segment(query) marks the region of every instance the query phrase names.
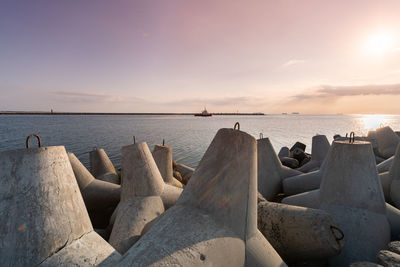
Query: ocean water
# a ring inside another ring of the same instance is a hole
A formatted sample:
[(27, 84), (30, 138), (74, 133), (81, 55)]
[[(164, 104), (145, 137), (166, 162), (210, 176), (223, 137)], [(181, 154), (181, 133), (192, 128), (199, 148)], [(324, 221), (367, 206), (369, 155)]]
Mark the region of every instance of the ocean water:
[[(0, 151), (25, 148), (25, 141), (27, 136), (33, 133), (40, 134), (43, 146), (64, 145), (68, 151), (73, 152), (85, 165), (89, 166), (89, 153), (94, 147), (104, 148), (116, 167), (120, 167), (121, 147), (132, 143), (134, 135), (137, 142), (146, 141), (152, 151), (155, 144), (165, 143), (173, 148), (173, 156), (176, 161), (192, 167), (196, 167), (219, 128), (232, 128), (236, 122), (240, 122), (240, 129), (259, 139), (260, 133), (265, 137), (269, 137), (277, 153), (282, 146), (291, 147), (297, 140), (307, 145), (306, 151), (311, 153), (311, 144), (312, 136), (316, 134), (325, 134), (329, 141), (333, 141), (333, 134), (339, 134), (344, 135), (353, 131), (357, 136), (366, 135), (369, 129), (374, 129), (383, 125), (389, 125), (395, 130), (400, 130), (400, 115), (291, 115), (239, 116), (227, 116), (197, 117), (186, 115), (167, 116), (143, 115), (134, 116), (122, 115), (27, 115), (0, 115)], [(31, 139), (31, 147), (36, 147), (36, 139)]]

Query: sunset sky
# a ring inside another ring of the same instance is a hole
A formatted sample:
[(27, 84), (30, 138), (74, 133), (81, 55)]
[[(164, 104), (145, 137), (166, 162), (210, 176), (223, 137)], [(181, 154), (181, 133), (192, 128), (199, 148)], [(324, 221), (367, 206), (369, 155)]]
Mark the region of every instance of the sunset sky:
[(175, 0), (111, 1), (107, 0), (83, 1), (1, 0), (0, 8), (0, 110), (70, 111), (93, 112), (199, 112), (205, 105), (210, 112), (253, 112), (276, 113), (297, 111), (303, 113), (400, 113), (400, 0), (326, 1), (322, 0), (270, 1), (201, 0), (197, 1)]

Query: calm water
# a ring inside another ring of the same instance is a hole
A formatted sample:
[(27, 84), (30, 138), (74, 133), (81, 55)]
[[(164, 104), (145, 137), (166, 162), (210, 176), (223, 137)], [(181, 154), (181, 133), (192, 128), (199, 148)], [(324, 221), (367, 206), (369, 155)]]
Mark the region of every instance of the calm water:
[[(93, 116), (61, 115), (57, 116), (35, 115), (0, 115), (0, 151), (24, 148), (26, 137), (33, 132), (41, 135), (43, 146), (64, 145), (68, 151), (73, 152), (87, 167), (89, 163), (89, 152), (93, 147), (104, 148), (116, 166), (120, 166), (120, 147), (132, 143), (132, 136), (135, 135), (137, 142), (146, 141), (152, 151), (154, 145), (165, 139), (165, 143), (173, 148), (173, 159), (195, 168), (219, 128), (232, 128), (235, 122), (239, 122), (242, 130), (258, 138), (260, 133), (269, 137), (277, 153), (282, 146), (290, 146), (297, 141), (307, 144), (307, 152), (311, 151), (311, 137), (316, 134), (325, 134), (331, 142), (334, 134), (344, 135), (353, 131), (358, 135), (365, 135), (369, 129), (375, 128), (381, 125), (389, 125), (395, 130), (400, 130), (400, 115), (277, 115), (255, 116), (215, 116), (207, 118), (188, 116)], [(32, 140), (31, 147), (36, 146), (36, 140)]]

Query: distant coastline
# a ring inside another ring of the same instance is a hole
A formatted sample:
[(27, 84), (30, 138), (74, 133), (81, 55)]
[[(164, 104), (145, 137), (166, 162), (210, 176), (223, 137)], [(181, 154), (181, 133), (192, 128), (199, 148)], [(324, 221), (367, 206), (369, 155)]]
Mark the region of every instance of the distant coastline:
[[(192, 116), (196, 113), (115, 113), (93, 112), (45, 112), (25, 111), (0, 111), (0, 115), (188, 115)], [(242, 115), (240, 116), (247, 115), (254, 115), (261, 116), (266, 114), (259, 112), (255, 112), (257, 113), (212, 113), (212, 115)]]

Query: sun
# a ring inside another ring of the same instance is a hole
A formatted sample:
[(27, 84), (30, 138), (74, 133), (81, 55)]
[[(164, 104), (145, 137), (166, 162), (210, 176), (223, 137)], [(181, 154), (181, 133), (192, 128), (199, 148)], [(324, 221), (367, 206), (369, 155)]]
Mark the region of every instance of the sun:
[(367, 130), (373, 130), (382, 126), (386, 124), (387, 123), (387, 119), (385, 115), (377, 114), (373, 114), (369, 115), (363, 115), (363, 117), (361, 118), (364, 125), (364, 128)]
[(388, 31), (383, 31), (376, 33), (368, 37), (364, 44), (364, 50), (368, 55), (373, 56), (382, 56), (388, 52), (389, 52), (395, 48), (395, 35), (392, 33)]

